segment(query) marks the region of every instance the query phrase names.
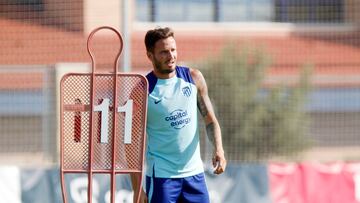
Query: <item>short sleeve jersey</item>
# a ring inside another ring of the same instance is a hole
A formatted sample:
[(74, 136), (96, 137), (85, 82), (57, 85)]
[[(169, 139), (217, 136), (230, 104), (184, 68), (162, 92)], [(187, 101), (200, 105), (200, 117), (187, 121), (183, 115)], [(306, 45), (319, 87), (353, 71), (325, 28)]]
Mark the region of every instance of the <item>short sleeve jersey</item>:
[(176, 76), (169, 79), (158, 79), (152, 71), (146, 76), (149, 82), (148, 112), (147, 117), (147, 138), (146, 161), (147, 166), (146, 175), (151, 176), (165, 178), (176, 178), (187, 177), (198, 174), (204, 171), (200, 154), (199, 139), (197, 109), (197, 89), (190, 73), (190, 68), (177, 66), (176, 69)]

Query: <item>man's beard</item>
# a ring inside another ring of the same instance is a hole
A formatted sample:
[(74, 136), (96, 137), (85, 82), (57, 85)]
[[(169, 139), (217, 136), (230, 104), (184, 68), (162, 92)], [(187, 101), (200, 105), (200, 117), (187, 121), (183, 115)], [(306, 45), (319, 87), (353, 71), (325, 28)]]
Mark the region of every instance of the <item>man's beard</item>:
[(164, 74), (169, 74), (175, 71), (173, 70), (175, 69), (162, 69), (162, 65), (159, 61), (155, 60), (154, 63), (156, 69), (159, 73)]

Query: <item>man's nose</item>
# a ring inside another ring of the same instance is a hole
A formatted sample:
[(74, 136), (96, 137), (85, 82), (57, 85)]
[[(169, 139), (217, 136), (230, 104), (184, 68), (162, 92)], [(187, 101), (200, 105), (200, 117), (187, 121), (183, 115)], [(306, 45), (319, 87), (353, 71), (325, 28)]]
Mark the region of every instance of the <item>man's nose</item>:
[(177, 58), (176, 57), (176, 53), (174, 52), (169, 52), (169, 56), (167, 56), (171, 59)]

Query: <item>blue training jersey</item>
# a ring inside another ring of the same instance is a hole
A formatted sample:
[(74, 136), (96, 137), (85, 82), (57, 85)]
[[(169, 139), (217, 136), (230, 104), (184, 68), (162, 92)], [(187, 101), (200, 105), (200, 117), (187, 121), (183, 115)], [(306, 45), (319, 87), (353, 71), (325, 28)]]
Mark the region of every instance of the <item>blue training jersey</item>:
[(169, 79), (158, 79), (152, 71), (146, 76), (149, 82), (148, 112), (147, 115), (147, 138), (146, 161), (147, 168), (146, 175), (163, 178), (175, 178), (186, 177), (198, 174), (204, 171), (200, 153), (198, 125), (197, 108), (197, 88), (191, 76), (189, 68), (176, 66), (176, 76)]

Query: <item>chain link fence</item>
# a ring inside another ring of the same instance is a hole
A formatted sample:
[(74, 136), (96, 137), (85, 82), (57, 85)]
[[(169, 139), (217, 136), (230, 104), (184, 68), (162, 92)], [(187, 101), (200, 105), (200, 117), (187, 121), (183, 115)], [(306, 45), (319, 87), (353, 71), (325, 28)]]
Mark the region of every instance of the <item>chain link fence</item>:
[[(360, 39), (359, 26), (360, 2), (352, 0), (311, 1), (299, 0), (283, 1), (277, 0), (236, 1), (232, 0), (194, 0), (190, 1), (150, 0), (131, 0), (130, 24), (131, 42), (131, 71), (145, 73), (151, 70), (151, 65), (146, 56), (143, 40), (146, 30), (159, 25), (171, 26), (175, 31), (179, 54), (179, 63), (200, 68), (206, 77), (217, 114), (222, 126), (226, 155), (231, 162), (247, 161), (304, 160), (332, 161), (337, 160), (360, 160), (360, 146)], [(0, 41), (0, 164), (13, 164), (58, 163), (58, 156), (57, 83), (55, 67), (59, 63), (90, 63), (86, 48), (86, 37), (91, 30), (100, 25), (109, 25), (120, 29), (122, 0), (114, 0), (103, 2), (84, 0), (2, 0), (0, 7)], [(106, 34), (96, 43), (103, 72), (117, 45)], [(291, 100), (281, 100), (298, 86), (303, 65), (310, 65), (312, 70), (308, 81), (310, 88), (301, 98), (295, 97)], [(250, 74), (244, 79), (245, 70), (253, 68), (255, 52), (260, 49), (270, 61), (259, 71), (261, 76), (255, 86), (250, 85), (253, 80)], [(212, 151), (202, 127), (201, 147), (204, 160), (209, 161)], [(234, 55), (223, 55), (223, 50), (229, 43), (235, 48)], [(272, 140), (270, 131), (282, 132)], [(292, 112), (298, 116), (283, 117), (286, 112)], [(248, 47), (250, 52), (247, 58), (242, 55)], [(305, 139), (307, 143), (306, 147), (298, 148)], [(167, 11), (170, 6), (174, 12), (170, 15)], [(68, 70), (76, 72), (79, 68), (75, 67)], [(273, 98), (278, 98), (278, 102), (270, 103)]]

